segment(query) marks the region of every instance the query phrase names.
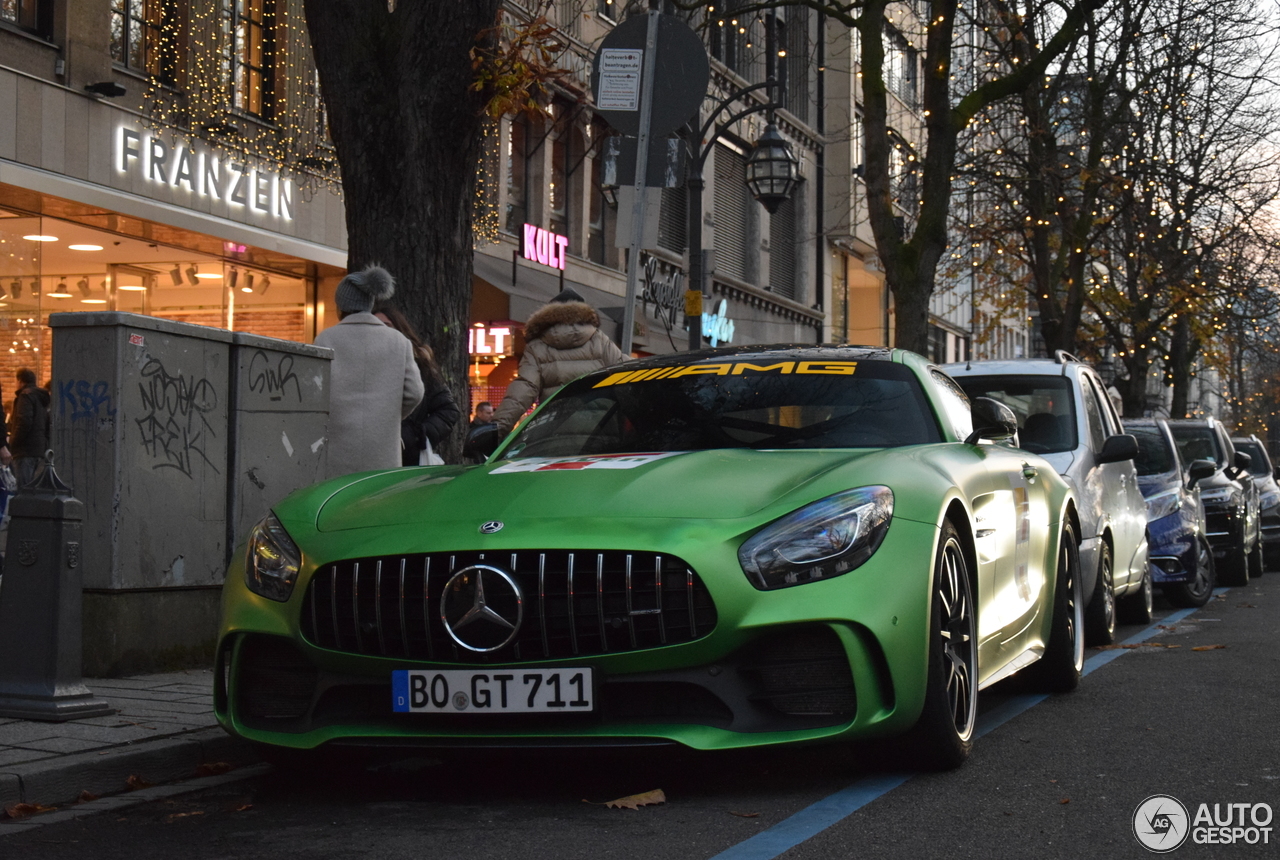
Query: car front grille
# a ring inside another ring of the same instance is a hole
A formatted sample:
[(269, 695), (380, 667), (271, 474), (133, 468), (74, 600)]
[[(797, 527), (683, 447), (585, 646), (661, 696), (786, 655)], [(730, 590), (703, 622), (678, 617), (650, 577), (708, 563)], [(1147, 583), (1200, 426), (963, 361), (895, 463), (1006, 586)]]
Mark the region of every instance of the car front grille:
[[(685, 562), (671, 555), (618, 551), (522, 550), (497, 553), (467, 552), (367, 558), (324, 564), (311, 579), (303, 603), (301, 621), (303, 637), (319, 647), (348, 653), (445, 662), (490, 663), (566, 658), (640, 650), (692, 641), (710, 633), (718, 620), (714, 602), (700, 578)], [(474, 652), (458, 646), (447, 633), (439, 611), (445, 585), (455, 571), (480, 562), (507, 570), (524, 594), (523, 622), (513, 640), (496, 651)]]

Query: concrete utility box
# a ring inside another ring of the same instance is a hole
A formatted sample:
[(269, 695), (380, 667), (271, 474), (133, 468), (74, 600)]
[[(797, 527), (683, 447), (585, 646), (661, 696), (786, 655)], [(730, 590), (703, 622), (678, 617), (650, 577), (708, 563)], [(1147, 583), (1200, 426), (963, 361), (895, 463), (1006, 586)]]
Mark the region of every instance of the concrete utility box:
[(227, 550), (232, 553), (252, 527), (278, 502), (292, 491), (326, 478), (331, 349), (243, 333), (233, 334), (233, 381), (231, 399), (230, 469)]
[[(242, 362), (233, 332), (120, 312), (54, 313), (49, 318), (54, 334), (52, 410), (54, 448), (60, 472), (84, 504), (84, 674), (91, 677), (201, 665), (211, 660), (219, 615), (219, 592), (231, 548), (229, 538), (242, 534), (237, 512), (254, 519), (257, 506), (269, 504), (323, 474), (322, 445), (313, 453), (309, 447), (324, 436), (327, 427), (328, 373), (321, 373), (320, 391), (298, 375), (298, 400), (305, 414), (267, 390), (270, 373), (256, 383), (254, 372), (263, 360), (277, 374), (282, 367), (323, 361), (315, 347), (255, 337)], [(257, 453), (258, 433), (274, 433), (273, 445), (281, 446), (281, 432), (306, 438), (293, 449), (307, 454), (302, 465)], [(264, 485), (250, 493), (237, 486), (249, 469)], [(291, 420), (319, 425), (311, 434), (293, 428)]]

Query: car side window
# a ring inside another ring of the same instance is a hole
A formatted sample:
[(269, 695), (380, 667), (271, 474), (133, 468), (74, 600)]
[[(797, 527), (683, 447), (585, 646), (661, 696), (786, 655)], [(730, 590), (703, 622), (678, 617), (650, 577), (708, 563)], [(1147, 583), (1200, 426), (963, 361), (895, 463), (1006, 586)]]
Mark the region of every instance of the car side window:
[(1082, 377), (1081, 393), (1084, 402), (1085, 412), (1091, 446), (1094, 451), (1101, 451), (1108, 435), (1098, 397), (1093, 387)]
[(1086, 376), (1096, 393), (1103, 413), (1107, 435), (1114, 435), (1124, 433), (1123, 426), (1115, 410), (1105, 385), (1098, 379), (1090, 374)]
[(958, 439), (963, 440), (972, 433), (972, 408), (970, 400), (963, 390), (951, 377), (936, 369), (931, 368), (930, 373), (944, 410), (947, 423), (953, 428)]

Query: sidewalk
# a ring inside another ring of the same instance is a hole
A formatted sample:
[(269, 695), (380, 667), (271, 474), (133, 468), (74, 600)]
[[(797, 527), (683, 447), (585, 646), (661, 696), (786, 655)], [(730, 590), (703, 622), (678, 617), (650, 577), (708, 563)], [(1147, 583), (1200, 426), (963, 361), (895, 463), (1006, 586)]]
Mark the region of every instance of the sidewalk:
[(114, 715), (58, 723), (0, 719), (0, 809), (19, 802), (52, 806), (76, 801), (85, 792), (99, 796), (122, 793), (145, 784), (157, 784), (197, 776), (200, 768), (221, 763), (240, 765), (257, 760), (248, 744), (226, 734), (216, 723), (212, 703), (212, 669), (110, 679), (86, 679), (86, 685), (118, 712)]

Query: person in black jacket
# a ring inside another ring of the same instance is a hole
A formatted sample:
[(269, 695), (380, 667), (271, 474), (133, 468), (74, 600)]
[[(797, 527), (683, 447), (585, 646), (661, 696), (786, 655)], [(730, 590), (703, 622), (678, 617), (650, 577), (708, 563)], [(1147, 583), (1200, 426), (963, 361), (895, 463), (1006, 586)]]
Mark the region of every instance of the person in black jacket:
[(439, 451), (462, 416), (449, 388), (436, 364), (432, 350), (421, 339), (402, 311), (393, 305), (385, 304), (375, 308), (374, 315), (406, 337), (412, 345), (425, 388), (423, 399), (410, 415), (402, 421), (403, 465), (409, 466), (441, 464), (443, 459), (428, 461), (427, 446), (429, 441), (432, 454), (439, 459)]
[(36, 374), (30, 369), (25, 367), (18, 370), (16, 376), (19, 388), (14, 400), (13, 409), (9, 423), (9, 448), (13, 458), (13, 466), (19, 487), (24, 487), (30, 483), (44, 458), (50, 444), (50, 393), (36, 384)]

